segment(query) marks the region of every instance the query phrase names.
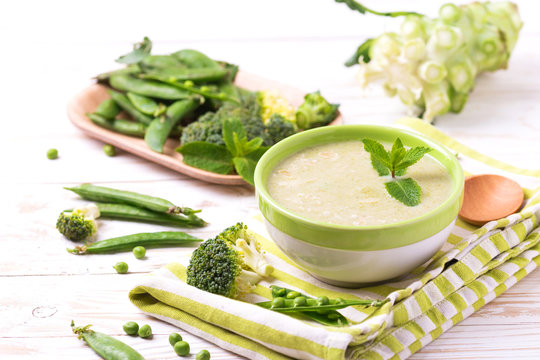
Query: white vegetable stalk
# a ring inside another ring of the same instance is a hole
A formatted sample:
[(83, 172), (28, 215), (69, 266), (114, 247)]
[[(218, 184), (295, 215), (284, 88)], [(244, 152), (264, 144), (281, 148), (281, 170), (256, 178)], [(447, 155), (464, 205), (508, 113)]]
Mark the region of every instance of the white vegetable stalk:
[(386, 33), (373, 40), (369, 47), (368, 56), (359, 57), (360, 68), (358, 79), (363, 86), (373, 82), (382, 80), (386, 93), (390, 96), (398, 96), (407, 105), (424, 110), (422, 118), (430, 123), (437, 116), (449, 111), (460, 112), (466, 103), (469, 92), (473, 89), (476, 76), (483, 71), (494, 71), (506, 68), (511, 53), (517, 41), (522, 24), (516, 5), (510, 2), (475, 2), (465, 5), (445, 4), (439, 9), (439, 19), (432, 19), (419, 15), (407, 15), (400, 29), (400, 33)]

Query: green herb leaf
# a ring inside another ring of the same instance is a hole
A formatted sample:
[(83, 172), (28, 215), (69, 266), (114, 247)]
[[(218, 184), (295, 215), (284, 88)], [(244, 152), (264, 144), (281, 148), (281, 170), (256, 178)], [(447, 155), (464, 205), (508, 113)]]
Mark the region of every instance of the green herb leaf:
[(144, 37), (143, 41), (139, 43), (134, 44), (132, 51), (124, 55), (119, 57), (115, 62), (126, 64), (134, 64), (140, 62), (144, 58), (150, 54), (152, 47), (152, 42), (148, 37)]
[(369, 63), (371, 59), (369, 53), (370, 48), (374, 40), (375, 39), (371, 38), (369, 39), (368, 39), (358, 47), (355, 53), (345, 62), (345, 66), (349, 67), (360, 64), (359, 63), (361, 58), (363, 63)]
[(220, 145), (199, 141), (197, 142), (193, 142), (183, 145), (176, 150), (183, 155), (183, 162), (190, 166), (220, 174), (230, 174), (233, 170), (233, 157), (226, 147)]
[(420, 160), (424, 155), (433, 149), (426, 147), (415, 147), (408, 149), (401, 161), (395, 165), (394, 170), (396, 171), (408, 168), (409, 167)]
[(262, 146), (263, 140), (258, 137), (254, 138), (249, 141), (247, 140), (247, 136), (243, 125), (239, 119), (235, 118), (230, 118), (225, 120), (223, 127), (223, 138), (227, 147), (234, 157), (243, 157), (255, 151)]
[(385, 183), (385, 187), (390, 195), (397, 200), (410, 207), (418, 205), (420, 203), (421, 193), (421, 188), (414, 179), (410, 178), (403, 179), (398, 179), (390, 181)]
[(254, 151), (243, 157), (235, 157), (233, 160), (236, 172), (245, 180), (252, 185), (254, 185), (254, 174), (257, 163), (260, 158), (270, 147), (260, 147)]
[(370, 153), (371, 161), (372, 165), (378, 173), (380, 177), (387, 175), (391, 172), (392, 167), (389, 152), (383, 147), (383, 145), (376, 141), (371, 139), (363, 139), (364, 147), (366, 151)]

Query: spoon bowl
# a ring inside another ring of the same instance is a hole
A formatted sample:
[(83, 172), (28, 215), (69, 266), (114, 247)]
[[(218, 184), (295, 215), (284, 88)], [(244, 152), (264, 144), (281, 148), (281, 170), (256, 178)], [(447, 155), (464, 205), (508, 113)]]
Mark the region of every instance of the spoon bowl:
[(490, 221), (502, 218), (514, 213), (521, 207), (524, 197), (523, 191), (520, 185), (513, 180), (499, 175), (487, 174), (467, 177), (465, 181), (463, 205), (458, 215), (467, 222), (477, 225), (483, 225)]

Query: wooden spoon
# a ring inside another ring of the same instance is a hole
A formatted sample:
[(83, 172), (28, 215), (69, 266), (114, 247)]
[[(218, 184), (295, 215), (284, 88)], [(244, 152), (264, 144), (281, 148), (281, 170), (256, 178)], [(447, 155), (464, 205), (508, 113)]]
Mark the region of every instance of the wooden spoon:
[(497, 175), (487, 174), (467, 177), (465, 181), (463, 205), (459, 213), (461, 218), (470, 223), (477, 225), (482, 225), (490, 221), (502, 218), (514, 213), (521, 207), (524, 197), (523, 191), (520, 185), (516, 182), (508, 178)]

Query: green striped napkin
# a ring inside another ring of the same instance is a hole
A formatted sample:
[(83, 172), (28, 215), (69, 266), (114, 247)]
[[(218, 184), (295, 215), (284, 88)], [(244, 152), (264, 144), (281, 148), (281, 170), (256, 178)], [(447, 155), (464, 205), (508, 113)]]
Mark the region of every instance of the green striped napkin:
[[(276, 269), (271, 280), (260, 282), (254, 292), (240, 301), (204, 292), (185, 284), (187, 256), (142, 278), (129, 295), (132, 302), (147, 314), (166, 321), (240, 355), (253, 359), (400, 359), (406, 358), (515, 284), (540, 264), (540, 189), (524, 191), (528, 202), (521, 212), (477, 228), (458, 220), (445, 245), (430, 261), (400, 280), (360, 289), (343, 289), (320, 282), (297, 267), (267, 238), (261, 238), (261, 245), (266, 251), (266, 256)], [(351, 307), (339, 311), (351, 321), (347, 327), (329, 327), (270, 311), (251, 304), (272, 298), (268, 286), (274, 285), (295, 289), (313, 297), (324, 295), (328, 297), (390, 299), (380, 308)], [(499, 173), (538, 186), (540, 172), (521, 169), (484, 157), (447, 137), (431, 126), (414, 119), (402, 119), (399, 123), (426, 134), (460, 153), (460, 158), (467, 170), (475, 170), (483, 165), (482, 172)], [(265, 235), (265, 230), (259, 218), (246, 222), (250, 229)]]

